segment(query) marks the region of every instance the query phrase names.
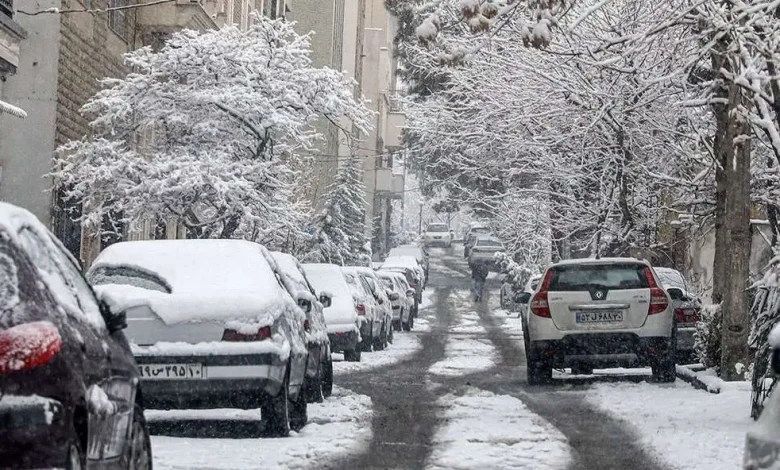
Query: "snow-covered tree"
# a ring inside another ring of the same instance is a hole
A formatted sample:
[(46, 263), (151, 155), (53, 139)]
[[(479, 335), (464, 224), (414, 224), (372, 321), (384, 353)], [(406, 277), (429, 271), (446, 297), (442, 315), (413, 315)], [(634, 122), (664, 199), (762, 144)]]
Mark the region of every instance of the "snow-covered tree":
[(223, 237), (245, 236), (260, 240), (280, 239), (283, 233), (299, 232), (302, 206), (295, 196), (296, 182), (303, 176), (290, 169), (298, 151), (310, 149), (319, 136), (312, 125), (317, 117), (335, 123), (346, 117), (362, 132), (369, 128), (370, 111), (353, 97), (353, 81), (337, 71), (312, 66), (310, 36), (296, 34), (291, 23), (256, 15), (247, 32), (231, 26), (207, 32), (183, 31), (174, 34), (158, 52), (148, 47), (125, 54), (126, 63), (134, 71), (122, 79), (108, 78), (102, 81), (104, 88), (83, 107), (83, 113), (92, 118), (90, 135), (61, 147), (52, 174), (56, 188), (64, 193), (66, 199), (83, 207), (82, 223), (96, 231), (105, 221), (129, 224), (132, 229), (148, 218), (171, 220), (184, 224), (196, 237)]
[(365, 215), (366, 211), (365, 190), (362, 177), (362, 169), (358, 157), (351, 157), (339, 170), (334, 182), (325, 197), (324, 209), (316, 216), (313, 226), (314, 232), (311, 249), (305, 258), (312, 262), (323, 262), (341, 265), (353, 265), (370, 266), (371, 261), (370, 240), (366, 235)]

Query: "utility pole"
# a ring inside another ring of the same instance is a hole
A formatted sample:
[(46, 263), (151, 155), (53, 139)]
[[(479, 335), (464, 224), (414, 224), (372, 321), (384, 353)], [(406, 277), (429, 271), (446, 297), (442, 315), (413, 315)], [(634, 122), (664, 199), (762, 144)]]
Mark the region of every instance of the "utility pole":
[(424, 201), (421, 201), (420, 203), (419, 220), (419, 224), (418, 233), (422, 235), (423, 215)]

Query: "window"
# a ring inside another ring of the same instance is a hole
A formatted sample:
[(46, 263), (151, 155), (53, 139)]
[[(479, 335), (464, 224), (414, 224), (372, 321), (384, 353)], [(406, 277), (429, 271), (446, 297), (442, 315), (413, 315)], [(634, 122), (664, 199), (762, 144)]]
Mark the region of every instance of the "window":
[(604, 264), (566, 265), (553, 268), (549, 291), (588, 291), (594, 288), (608, 289), (612, 290), (649, 288), (648, 280), (644, 272), (644, 264)]
[(109, 284), (126, 285), (167, 293), (171, 293), (172, 289), (166, 281), (150, 271), (143, 270), (137, 267), (123, 266), (102, 266), (95, 269), (89, 273), (89, 281), (94, 285), (105, 285)]
[(242, 0), (232, 0), (232, 15), (231, 22), (237, 26), (241, 27), (242, 23), (241, 18), (242, 20)]
[(446, 224), (432, 224), (428, 226), (427, 231), (430, 232), (448, 232), (448, 228)]
[(127, 19), (127, 9), (113, 10), (111, 9), (116, 8), (127, 6), (129, 0), (108, 0), (108, 27), (123, 39), (126, 39)]

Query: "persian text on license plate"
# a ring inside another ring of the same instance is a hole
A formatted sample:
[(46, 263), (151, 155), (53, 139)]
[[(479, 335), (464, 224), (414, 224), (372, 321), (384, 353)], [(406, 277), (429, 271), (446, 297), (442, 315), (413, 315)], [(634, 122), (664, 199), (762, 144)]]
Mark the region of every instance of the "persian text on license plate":
[(139, 364), (140, 375), (143, 379), (150, 380), (194, 380), (205, 379), (202, 364)]
[(623, 321), (623, 311), (582, 311), (576, 313), (576, 323), (580, 324), (597, 323), (618, 323)]

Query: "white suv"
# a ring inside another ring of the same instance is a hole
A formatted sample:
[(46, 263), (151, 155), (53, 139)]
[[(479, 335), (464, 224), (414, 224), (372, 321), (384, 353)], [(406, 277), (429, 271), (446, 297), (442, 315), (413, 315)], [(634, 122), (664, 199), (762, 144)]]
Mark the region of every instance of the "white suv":
[(631, 258), (605, 258), (563, 261), (547, 268), (537, 291), (531, 299), (530, 310), (523, 325), (528, 365), (528, 381), (533, 385), (551, 381), (553, 368), (572, 367), (574, 373), (591, 373), (594, 366), (603, 367), (634, 367), (651, 366), (654, 378), (660, 382), (673, 382), (675, 377), (676, 334), (671, 300), (661, 286), (653, 269), (647, 262)]
[(425, 246), (439, 245), (447, 247), (451, 246), (453, 239), (452, 233), (451, 233), (447, 224), (441, 223), (432, 223), (427, 226), (422, 238)]

